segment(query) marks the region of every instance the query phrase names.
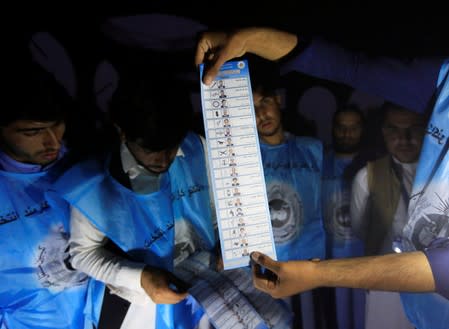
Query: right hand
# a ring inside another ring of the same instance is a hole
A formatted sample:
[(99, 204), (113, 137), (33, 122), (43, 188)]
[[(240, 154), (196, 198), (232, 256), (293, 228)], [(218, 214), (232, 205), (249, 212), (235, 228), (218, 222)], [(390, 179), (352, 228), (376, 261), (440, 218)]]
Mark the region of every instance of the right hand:
[(206, 85), (210, 85), (218, 73), (220, 68), (225, 62), (234, 58), (242, 56), (247, 52), (245, 35), (241, 33), (236, 33), (232, 36), (224, 32), (204, 32), (201, 36), (198, 42), (195, 57), (195, 63), (197, 66), (202, 63), (208, 63), (208, 67), (204, 74), (203, 81)]
[(169, 287), (170, 283), (177, 283), (178, 279), (172, 274), (164, 270), (154, 267), (146, 266), (142, 272), (141, 277), (141, 285), (144, 290), (154, 303), (159, 304), (174, 304), (178, 303), (184, 299), (188, 296), (188, 292), (177, 292), (173, 290)]
[[(281, 298), (293, 295), (298, 293), (316, 288), (319, 284), (315, 270), (316, 266), (316, 261), (290, 261), (286, 262), (276, 261), (272, 259), (268, 256), (258, 252), (251, 252), (251, 258), (253, 263), (252, 270), (253, 283), (256, 288), (271, 295), (273, 298)], [(266, 269), (262, 272), (262, 267)]]
[(220, 32), (205, 32), (201, 35), (197, 45), (195, 57), (195, 64), (207, 63), (208, 65), (204, 72), (203, 81), (206, 85), (210, 85), (217, 75), (221, 67), (225, 62), (244, 55), (246, 53), (252, 53), (269, 60), (276, 60), (284, 56), (292, 50), (297, 45), (297, 37), (293, 34), (275, 29), (259, 27), (251, 27), (233, 31), (232, 33)]

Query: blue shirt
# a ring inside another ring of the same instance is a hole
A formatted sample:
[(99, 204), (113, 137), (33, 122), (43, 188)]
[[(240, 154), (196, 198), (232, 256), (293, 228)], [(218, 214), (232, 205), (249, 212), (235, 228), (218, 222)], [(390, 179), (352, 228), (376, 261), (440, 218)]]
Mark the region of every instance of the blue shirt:
[(435, 280), (436, 291), (445, 297), (449, 299), (449, 238), (443, 238), (435, 240), (430, 247), (424, 250), (432, 269)]

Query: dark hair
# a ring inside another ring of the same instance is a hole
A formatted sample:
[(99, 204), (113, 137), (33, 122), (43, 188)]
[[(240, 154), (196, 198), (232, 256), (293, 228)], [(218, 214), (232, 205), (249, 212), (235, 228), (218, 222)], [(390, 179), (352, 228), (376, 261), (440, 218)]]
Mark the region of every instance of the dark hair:
[(154, 76), (138, 76), (134, 75), (127, 75), (120, 79), (116, 92), (112, 96), (109, 107), (112, 122), (118, 126), (125, 135), (127, 140), (136, 142), (141, 146), (151, 151), (159, 151), (175, 147), (181, 143), (191, 125), (193, 110), (186, 88), (176, 81)]
[(380, 112), (381, 114), (381, 124), (384, 125), (387, 118), (388, 113), (395, 111), (405, 112), (414, 113), (420, 116), (424, 122), (429, 119), (428, 118), (428, 113), (422, 114), (405, 107), (389, 101), (385, 101), (381, 106)]
[(22, 71), (8, 72), (6, 86), (4, 90), (5, 99), (9, 99), (10, 108), (2, 111), (0, 118), (0, 126), (6, 126), (15, 121), (20, 120), (53, 121), (65, 120), (70, 111), (74, 109), (75, 103), (61, 84), (48, 72), (35, 63), (29, 63), (22, 66)]
[(257, 92), (264, 96), (269, 97), (276, 96), (280, 85), (280, 73), (278, 64), (274, 62), (262, 59), (256, 56), (252, 56), (249, 60), (249, 66), (251, 77), (251, 86), (253, 92)]
[(334, 126), (336, 122), (337, 116), (342, 113), (353, 113), (357, 114), (360, 118), (363, 127), (365, 125), (366, 121), (365, 115), (361, 109), (355, 104), (348, 104), (338, 109), (333, 114), (332, 121), (332, 125)]

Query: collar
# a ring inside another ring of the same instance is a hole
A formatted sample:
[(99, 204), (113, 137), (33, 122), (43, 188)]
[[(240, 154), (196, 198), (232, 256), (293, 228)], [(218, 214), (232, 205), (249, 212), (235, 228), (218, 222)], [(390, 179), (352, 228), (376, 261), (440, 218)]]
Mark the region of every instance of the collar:
[[(159, 176), (156, 174), (152, 173), (139, 164), (124, 142), (122, 142), (120, 146), (120, 154), (122, 165), (123, 171), (132, 179), (136, 178), (139, 174), (144, 174), (152, 176)], [(176, 156), (184, 156), (184, 152), (183, 152), (181, 147), (179, 147)]]
[(275, 146), (282, 145), (286, 143), (290, 140), (292, 140), (296, 138), (296, 136), (287, 131), (284, 131), (283, 134), (283, 139), (281, 143), (277, 144), (269, 144), (264, 142), (260, 136), (259, 137), (259, 143), (262, 144), (271, 146)]
[(63, 144), (57, 157), (57, 159), (48, 165), (44, 166), (37, 164), (24, 163), (16, 160), (12, 158), (1, 150), (0, 151), (0, 168), (7, 172), (24, 173), (35, 173), (48, 170), (56, 164), (67, 153), (67, 149)]
[(393, 156), (392, 157), (393, 161), (397, 164), (401, 166), (403, 169), (404, 170), (408, 172), (416, 172), (417, 164), (418, 166), (418, 161), (410, 163), (403, 163), (401, 162)]

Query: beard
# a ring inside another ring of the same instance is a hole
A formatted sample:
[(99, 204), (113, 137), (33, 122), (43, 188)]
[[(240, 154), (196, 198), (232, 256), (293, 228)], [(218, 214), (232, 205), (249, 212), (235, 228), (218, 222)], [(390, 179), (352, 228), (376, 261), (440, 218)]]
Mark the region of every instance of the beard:
[(361, 142), (349, 142), (341, 140), (335, 140), (334, 138), (333, 145), (334, 151), (337, 153), (347, 154), (351, 154), (356, 153), (359, 151)]

